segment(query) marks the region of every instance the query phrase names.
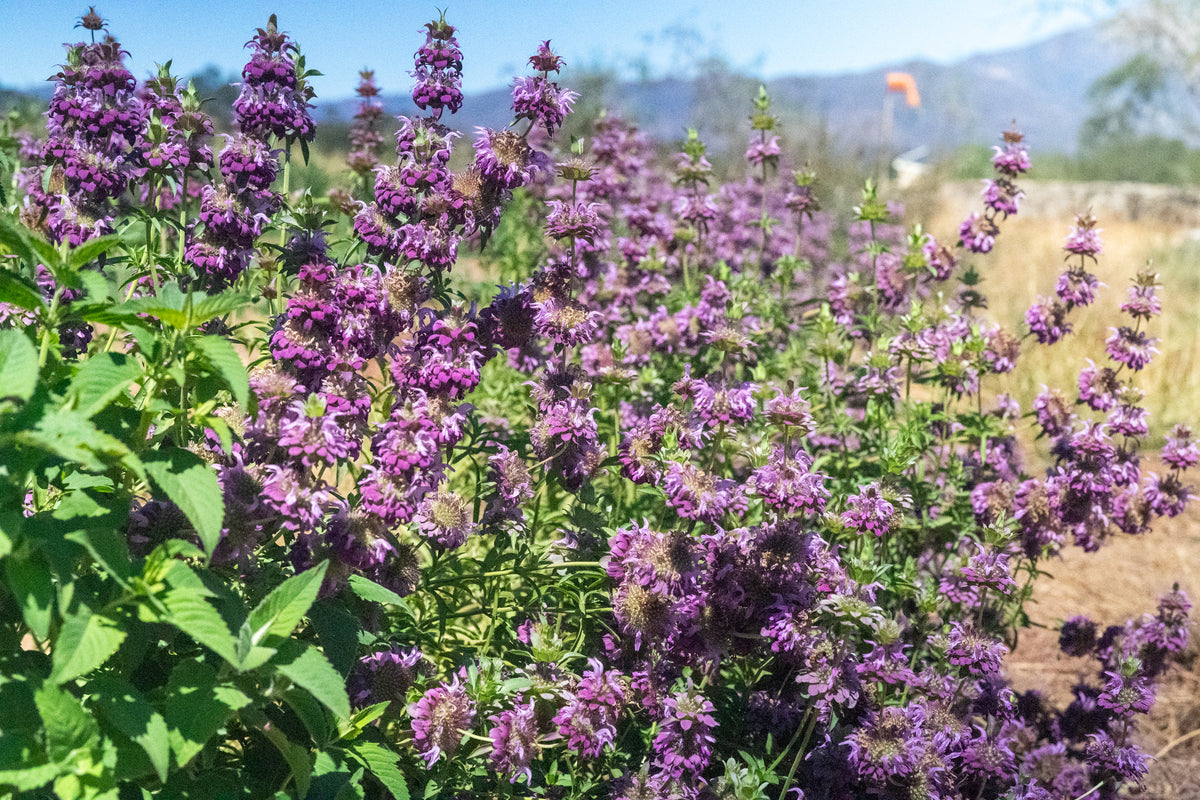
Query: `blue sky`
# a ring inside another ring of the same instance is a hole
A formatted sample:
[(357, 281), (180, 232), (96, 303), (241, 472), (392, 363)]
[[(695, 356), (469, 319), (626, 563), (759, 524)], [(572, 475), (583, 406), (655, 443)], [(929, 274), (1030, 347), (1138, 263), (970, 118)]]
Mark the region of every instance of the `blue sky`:
[[(635, 0), (529, 0), (445, 0), (448, 21), (457, 27), (464, 56), (464, 88), (469, 92), (505, 85), (544, 38), (572, 65), (614, 67), (622, 74), (683, 72), (698, 58), (719, 54), (735, 66), (765, 79), (787, 74), (828, 74), (867, 69), (916, 57), (947, 63), (971, 54), (1017, 46), (1112, 14), (1117, 0), (801, 0), (698, 0), (679, 2)], [(103, 0), (96, 6), (131, 56), (128, 64), (139, 79), (153, 73), (155, 63), (173, 59), (176, 74), (187, 75), (213, 62), (227, 72), (239, 71), (247, 56), (242, 45), (273, 11), (302, 48), (310, 66), (326, 74), (314, 82), (319, 99), (352, 96), (359, 68), (373, 68), (384, 92), (408, 91), (411, 55), (422, 40), (422, 24), (436, 15), (435, 2), (364, 0), (360, 2), (229, 0)], [(84, 31), (72, 27), (87, 5), (59, 0), (0, 0), (0, 86), (26, 87), (43, 82), (63, 59), (62, 43), (81, 40)]]

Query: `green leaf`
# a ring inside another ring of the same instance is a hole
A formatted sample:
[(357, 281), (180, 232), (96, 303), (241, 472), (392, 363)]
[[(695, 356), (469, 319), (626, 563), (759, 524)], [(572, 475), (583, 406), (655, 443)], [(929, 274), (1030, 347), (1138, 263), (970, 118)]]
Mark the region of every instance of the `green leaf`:
[(223, 495), (214, 470), (192, 452), (178, 448), (154, 451), (142, 457), (146, 472), (163, 493), (182, 510), (195, 529), (206, 552), (211, 555), (220, 539), (224, 515)]
[(289, 765), (297, 789), (297, 800), (304, 800), (308, 792), (312, 775), (312, 766), (307, 749), (291, 741), (276, 727), (266, 725), (260, 729), (271, 743), (277, 748)]
[(58, 776), (60, 769), (57, 764), (45, 764), (21, 769), (7, 770), (0, 770), (0, 787), (10, 787), (17, 792), (25, 792), (35, 790), (54, 780)]
[(348, 746), (348, 752), (365, 766), (384, 786), (396, 800), (409, 800), (409, 791), (403, 774), (398, 766), (398, 758), (395, 753), (378, 744), (370, 742), (358, 741)]
[(234, 713), (250, 704), (251, 700), (240, 690), (232, 685), (218, 684), (215, 670), (202, 662), (184, 661), (174, 668), (169, 680), (164, 707), (164, 715), (169, 731), (168, 737), (179, 767), (184, 767), (226, 723)]
[(21, 555), (15, 553), (6, 558), (4, 564), (9, 589), (19, 605), (24, 621), (36, 637), (45, 640), (49, 634), (54, 598), (54, 589), (48, 560), (42, 552), (25, 550)]
[(39, 289), (21, 276), (4, 269), (0, 269), (0, 302), (6, 302), (27, 310), (45, 312), (47, 307)]
[(318, 747), (322, 747), (329, 742), (331, 731), (327, 712), (315, 698), (308, 692), (294, 687), (287, 690), (281, 697), (285, 702), (300, 719)]
[(344, 679), (316, 647), (293, 639), (285, 642), (274, 659), (270, 662), (278, 671), (297, 685), (311, 693), (340, 720), (350, 716), (350, 705)]
[(68, 461), (75, 462), (94, 472), (103, 472), (109, 463), (133, 456), (128, 448), (113, 436), (102, 432), (84, 415), (71, 411), (60, 411), (41, 418), (33, 429), (18, 432), (15, 437), (18, 442), (44, 450)]
[(15, 329), (0, 330), (0, 401), (13, 397), (26, 402), (33, 395), (38, 379), (38, 354), (33, 344), (23, 332)]
[(359, 625), (356, 617), (339, 604), (324, 600), (319, 600), (309, 609), (308, 616), (322, 648), (334, 667), (344, 676), (348, 676), (357, 660), (358, 637)]
[(150, 704), (138, 690), (122, 679), (106, 676), (100, 676), (91, 680), (88, 687), (92, 694), (91, 701), (101, 716), (114, 727), (144, 749), (161, 781), (166, 781), (170, 763), (170, 745), (166, 721)]
[(197, 642), (209, 648), (235, 667), (241, 662), (237, 652), (236, 640), (216, 608), (206, 600), (204, 595), (190, 588), (173, 588), (159, 596), (168, 613), (166, 621), (191, 637)]
[(125, 391), (126, 387), (143, 376), (143, 372), (134, 360), (123, 354), (113, 353), (99, 353), (83, 362), (66, 391), (67, 402), (84, 417), (92, 417)]
[(407, 607), (407, 601), (397, 593), (360, 575), (352, 574), (349, 579), (349, 584), (352, 592), (363, 600), (384, 604)]
[(27, 229), (20, 225), (12, 215), (7, 213), (0, 213), (0, 244), (6, 247), (8, 251), (16, 255), (31, 268), (35, 267), (40, 261), (32, 245), (33, 235)]
[(88, 240), (70, 252), (69, 264), (75, 268), (80, 268), (95, 260), (102, 254), (120, 245), (122, 240), (119, 234), (112, 234)]
[(65, 762), (76, 756), (79, 750), (90, 750), (100, 743), (100, 730), (94, 717), (86, 711), (75, 696), (51, 684), (43, 684), (34, 694), (35, 703), (44, 725), (47, 752), (51, 761)]
[(100, 666), (119, 648), (127, 633), (121, 629), (118, 622), (82, 607), (79, 614), (66, 616), (58, 636), (53, 654), (53, 667), (49, 680), (58, 685), (88, 673)]
[(229, 388), (236, 402), (244, 409), (248, 408), (250, 397), (247, 370), (232, 344), (227, 339), (217, 336), (201, 336), (188, 338), (188, 343), (201, 357), (205, 363)]
[(257, 645), (271, 637), (288, 637), (306, 614), (316, 599), (328, 567), (328, 561), (324, 561), (315, 567), (285, 580), (268, 594), (249, 615), (245, 624), (251, 632), (251, 643)]
[(200, 294), (194, 295), (190, 322), (192, 326), (197, 326), (213, 318), (226, 315), (250, 305), (249, 298), (243, 294), (227, 291), (210, 297)]

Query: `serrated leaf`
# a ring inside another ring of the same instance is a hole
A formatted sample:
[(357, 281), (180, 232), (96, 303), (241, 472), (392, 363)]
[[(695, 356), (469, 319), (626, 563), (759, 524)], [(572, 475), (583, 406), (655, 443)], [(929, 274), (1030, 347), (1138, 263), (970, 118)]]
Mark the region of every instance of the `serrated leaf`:
[(228, 291), (212, 296), (207, 296), (200, 294), (194, 295), (190, 321), (192, 326), (197, 326), (214, 318), (228, 314), (246, 307), (251, 303), (244, 294)]
[(112, 234), (88, 240), (70, 252), (69, 264), (75, 268), (80, 268), (90, 263), (109, 250), (121, 245), (122, 241), (120, 235)]
[(164, 705), (164, 715), (168, 728), (171, 748), (175, 753), (178, 766), (183, 768), (226, 723), (237, 711), (251, 703), (250, 698), (237, 688), (227, 684), (218, 684), (215, 670), (202, 662), (186, 661), (176, 666), (170, 677)]
[(297, 715), (318, 747), (322, 747), (328, 743), (331, 732), (327, 713), (318, 701), (308, 692), (295, 688), (291, 688), (282, 695), (282, 699)]
[(223, 495), (214, 470), (192, 452), (177, 448), (172, 448), (143, 455), (142, 461), (147, 474), (157, 487), (173, 502), (178, 506), (192, 524), (207, 554), (211, 555), (220, 539), (224, 515)]
[(362, 599), (371, 602), (407, 607), (407, 601), (397, 593), (360, 575), (354, 574), (349, 577), (349, 584), (352, 592)]
[(34, 694), (35, 703), (44, 726), (47, 753), (51, 761), (64, 762), (71, 758), (80, 750), (89, 750), (100, 743), (100, 731), (94, 717), (86, 711), (75, 696), (54, 685), (48, 683), (42, 685)]
[(33, 234), (28, 240), (31, 247), (40, 261), (51, 272), (58, 283), (69, 288), (78, 289), (82, 287), (77, 271), (68, 268), (64, 269), (62, 263), (61, 254), (56, 246)]
[(84, 606), (79, 614), (66, 616), (57, 638), (53, 655), (53, 666), (49, 680), (58, 685), (88, 673), (100, 666), (119, 648), (127, 633), (119, 627), (119, 623), (107, 617), (93, 613)]
[(250, 397), (247, 370), (232, 344), (223, 337), (202, 335), (188, 339), (189, 346), (195, 350), (206, 364), (229, 388), (236, 402), (244, 409), (248, 408)]
[(248, 616), (245, 625), (250, 630), (250, 641), (252, 645), (258, 645), (272, 637), (288, 637), (304, 617), (316, 599), (328, 567), (328, 561), (322, 561), (319, 565), (287, 579), (268, 594)]
[(99, 430), (91, 421), (81, 414), (71, 411), (60, 411), (41, 418), (33, 429), (18, 432), (14, 437), (23, 444), (39, 448), (66, 460), (77, 463), (92, 471), (103, 472), (111, 462), (132, 456), (128, 448), (114, 437)]
[(77, 412), (88, 418), (92, 417), (125, 391), (128, 386), (144, 374), (135, 361), (124, 354), (106, 352), (99, 353), (83, 362), (66, 390), (66, 399)]
[(312, 763), (310, 759), (308, 750), (289, 740), (279, 729), (272, 726), (264, 726), (261, 730), (267, 738), (283, 756), (290, 768), (297, 792), (297, 800), (304, 800), (308, 792), (312, 775)]
[(120, 583), (125, 588), (132, 573), (132, 565), (126, 539), (117, 529), (93, 528), (65, 534), (64, 538), (83, 546), (102, 569)]
[(350, 716), (350, 705), (344, 679), (332, 666), (323, 654), (313, 646), (293, 639), (287, 641), (279, 648), (279, 652), (270, 663), (282, 674), (298, 686), (308, 691), (340, 719)]
[(30, 311), (46, 311), (46, 305), (39, 289), (21, 276), (4, 269), (0, 269), (0, 302), (5, 302)]
[(322, 648), (333, 665), (344, 676), (348, 676), (357, 660), (358, 637), (359, 625), (356, 617), (339, 604), (319, 599), (309, 610), (308, 615)]
[(8, 586), (20, 608), (24, 621), (36, 637), (45, 640), (49, 634), (54, 598), (54, 589), (48, 560), (41, 551), (26, 551), (23, 555), (11, 554), (4, 562)]
[(21, 331), (14, 329), (0, 330), (0, 401), (14, 397), (22, 401), (28, 401), (32, 396), (37, 384), (39, 370), (37, 350), (27, 336)]
[(100, 676), (90, 680), (89, 689), (92, 693), (91, 702), (100, 714), (115, 728), (143, 748), (160, 780), (166, 782), (170, 762), (170, 745), (167, 725), (163, 716), (156, 711), (139, 691), (124, 680), (107, 676)]
[(0, 213), (0, 243), (10, 252), (16, 255), (32, 269), (39, 261), (31, 242), (32, 234), (17, 222), (13, 216), (7, 213)]
[(236, 668), (240, 661), (236, 648), (236, 640), (216, 608), (206, 600), (204, 596), (189, 588), (174, 588), (158, 596), (168, 611), (166, 621), (216, 653)]
[(45, 764), (21, 769), (7, 770), (0, 770), (0, 787), (10, 787), (17, 792), (26, 792), (35, 790), (54, 780), (59, 775), (59, 766), (55, 764)]
[(377, 778), (396, 800), (409, 800), (409, 791), (403, 774), (399, 768), (397, 755), (381, 745), (370, 742), (356, 741), (347, 748), (349, 753), (358, 760)]
[(110, 303), (110, 286), (106, 277), (100, 272), (88, 269), (80, 272), (79, 277), (88, 302)]

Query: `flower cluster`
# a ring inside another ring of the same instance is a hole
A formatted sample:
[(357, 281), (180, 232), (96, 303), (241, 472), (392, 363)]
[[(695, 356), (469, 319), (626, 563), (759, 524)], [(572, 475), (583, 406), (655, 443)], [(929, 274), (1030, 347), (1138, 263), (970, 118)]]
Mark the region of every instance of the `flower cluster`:
[[(695, 129), (668, 160), (630, 123), (607, 114), (567, 152), (544, 138), (562, 129), (577, 97), (551, 80), (563, 60), (543, 41), (512, 88), (513, 125), (479, 130), (469, 155), (447, 123), (463, 103), (457, 31), (439, 16), (415, 54), (413, 99), (427, 116), (397, 118), (395, 162), (377, 164), (383, 117), (371, 73), (363, 72), (350, 160), (361, 199), (330, 204), (273, 190), (291, 145), (313, 139), (306, 70), (295, 46), (273, 20), (254, 37), (235, 109), (238, 128), (215, 159), (207, 143), (213, 125), (165, 67), (137, 93), (114, 42), (77, 46), (59, 78), (39, 166), (46, 184), (25, 173), (26, 219), (69, 247), (121, 224), (122, 204), (194, 212), (181, 247), (145, 246), (154, 299), (89, 298), (89, 311), (112, 326), (95, 366), (64, 364), (60, 356), (83, 354), (73, 295), (21, 254), (13, 267), (57, 303), (0, 306), (0, 328), (32, 328), (59, 392), (3, 398), (0, 422), (53, 405), (54, 421), (13, 440), (21, 483), (0, 479), (0, 492), (23, 510), (0, 583), (7, 598), (15, 575), (80, 572), (69, 606), (100, 599), (90, 618), (13, 606), (5, 625), (51, 650), (80, 632), (137, 622), (154, 631), (116, 643), (111, 664), (32, 653), (36, 675), (79, 668), (104, 750), (103, 778), (125, 771), (125, 731), (107, 690), (177, 727), (190, 695), (215, 703), (198, 758), (157, 766), (181, 793), (236, 774), (255, 797), (293, 781), (299, 792), (358, 795), (404, 784), (423, 796), (558, 795), (686, 800), (800, 793), (808, 799), (1114, 797), (1148, 770), (1134, 736), (1162, 678), (1188, 645), (1190, 600), (1176, 588), (1152, 614), (1106, 629), (1079, 615), (1061, 625), (1062, 652), (1090, 664), (1064, 707), (1035, 692), (1015, 694), (1003, 671), (1035, 575), (1068, 545), (1091, 551), (1186, 509), (1200, 450), (1187, 424), (1169, 429), (1157, 475), (1141, 465), (1152, 427), (1137, 376), (1157, 352), (1158, 276), (1144, 270), (1127, 291), (1100, 365), (1088, 361), (1073, 387), (1044, 387), (1022, 405), (994, 384), (1020, 368), (1025, 348), (1058, 342), (1103, 288), (1092, 271), (1102, 251), (1095, 218), (1077, 217), (1054, 295), (1030, 308), (1024, 339), (993, 322), (966, 254), (985, 254), (1020, 203), (1030, 155), (1014, 130), (996, 150), (983, 213), (964, 222), (957, 241), (934, 239), (869, 182), (847, 220), (821, 208), (814, 174), (789, 162), (765, 88), (753, 100), (744, 178), (722, 184)], [(53, 194), (99, 215), (85, 234), (54, 220)], [(91, 527), (43, 554), (40, 533), (86, 518)], [(146, 292), (136, 249), (111, 245), (134, 270), (124, 292)], [(237, 293), (209, 294), (238, 282), (263, 296), (236, 308)], [(37, 471), (18, 462), (36, 447), (47, 452)], [(462, 251), (496, 240), (462, 270)], [(40, 735), (13, 744), (42, 758)], [(247, 754), (264, 761), (263, 777), (244, 770)], [(35, 346), (3, 331), (17, 356)], [(506, 286), (471, 279), (499, 268)], [(127, 773), (159, 781), (140, 760)], [(88, 388), (116, 374), (118, 390)]]

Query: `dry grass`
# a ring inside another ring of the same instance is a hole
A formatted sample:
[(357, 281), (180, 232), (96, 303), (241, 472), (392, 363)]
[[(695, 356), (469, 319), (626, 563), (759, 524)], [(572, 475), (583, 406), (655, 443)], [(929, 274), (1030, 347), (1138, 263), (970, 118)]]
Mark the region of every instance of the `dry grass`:
[[(1111, 327), (1129, 322), (1118, 310), (1133, 277), (1149, 262), (1160, 277), (1164, 313), (1149, 324), (1150, 334), (1159, 338), (1161, 354), (1138, 378), (1138, 385), (1146, 392), (1153, 428), (1160, 435), (1176, 421), (1200, 422), (1194, 409), (1200, 394), (1200, 327), (1195, 320), (1200, 304), (1200, 246), (1193, 237), (1195, 232), (1175, 224), (1100, 219), (1104, 250), (1093, 270), (1105, 285), (1095, 306), (1073, 312), (1074, 334), (1053, 347), (1025, 347), (1018, 374), (1001, 377), (999, 390), (1012, 393), (1026, 409), (1043, 384), (1071, 392), (1088, 357), (1100, 365), (1105, 362), (1104, 343)], [(991, 318), (1014, 330), (1022, 329), (1025, 309), (1039, 296), (1050, 296), (1064, 264), (1062, 245), (1073, 221), (1070, 212), (1057, 216), (1016, 217), (1005, 222), (994, 252), (975, 261), (990, 305)], [(934, 215), (933, 235), (952, 240), (959, 220), (971, 209), (947, 208)]]
[[(1131, 278), (1151, 259), (1161, 278), (1164, 314), (1149, 325), (1151, 334), (1159, 337), (1161, 354), (1138, 378), (1157, 433), (1146, 445), (1156, 450), (1163, 432), (1174, 422), (1200, 423), (1200, 327), (1195, 316), (1200, 306), (1200, 250), (1195, 231), (1177, 223), (1100, 219), (1105, 250), (1094, 270), (1106, 287), (1095, 306), (1075, 313), (1075, 335), (1053, 347), (1026, 346), (1018, 373), (996, 389), (1013, 393), (1027, 410), (1042, 383), (1071, 393), (1087, 357), (1102, 364), (1108, 328), (1121, 323), (1118, 308)], [(1063, 618), (1084, 613), (1103, 625), (1114, 624), (1155, 609), (1158, 596), (1177, 582), (1195, 599), (1200, 599), (1200, 508), (1195, 507), (1186, 515), (1160, 523), (1153, 533), (1139, 537), (1119, 537), (1093, 555), (1072, 548), (1046, 568), (1054, 574), (1039, 581), (1030, 615), (1038, 627), (1024, 631), (1006, 669), (1018, 690), (1037, 688), (1062, 701), (1079, 677), (1095, 667), (1088, 660), (1067, 658), (1059, 652), (1056, 629)], [(1043, 212), (1006, 221), (995, 252), (977, 260), (993, 319), (1019, 331), (1025, 310), (1038, 295), (1050, 295), (1063, 265), (1062, 243), (1072, 223), (1071, 213), (1054, 214)], [(1200, 728), (1200, 649), (1194, 648), (1192, 655), (1160, 688), (1158, 703), (1142, 730), (1144, 748), (1163, 757), (1154, 762), (1145, 789), (1132, 795), (1163, 800), (1200, 799), (1200, 736), (1183, 738)], [(970, 208), (939, 208), (930, 229), (935, 236), (953, 240), (958, 222)]]

